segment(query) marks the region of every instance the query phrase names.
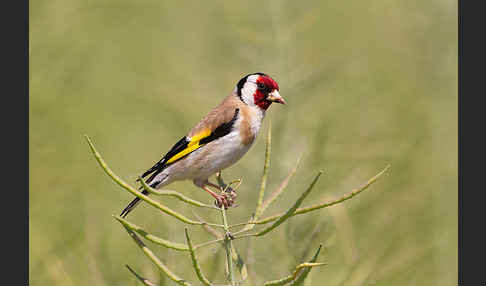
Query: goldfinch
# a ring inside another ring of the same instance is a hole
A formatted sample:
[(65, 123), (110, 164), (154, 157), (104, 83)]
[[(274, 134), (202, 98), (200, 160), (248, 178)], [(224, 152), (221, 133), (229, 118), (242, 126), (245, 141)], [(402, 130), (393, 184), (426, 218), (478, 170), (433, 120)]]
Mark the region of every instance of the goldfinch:
[[(178, 141), (162, 158), (143, 174), (142, 178), (147, 178), (146, 183), (153, 188), (159, 189), (175, 181), (184, 180), (192, 180), (196, 186), (203, 189), (216, 199), (216, 205), (227, 207), (234, 201), (225, 194), (218, 194), (212, 191), (209, 187), (220, 189), (217, 185), (209, 182), (208, 178), (214, 174), (236, 163), (249, 149), (257, 136), (267, 109), (274, 102), (282, 104), (286, 103), (279, 93), (279, 87), (276, 81), (264, 73), (252, 73), (239, 80), (231, 95), (225, 97), (221, 103), (211, 111), (185, 136)], [(137, 197), (122, 211), (121, 216), (125, 217), (141, 200)], [(145, 189), (142, 194), (149, 195)]]

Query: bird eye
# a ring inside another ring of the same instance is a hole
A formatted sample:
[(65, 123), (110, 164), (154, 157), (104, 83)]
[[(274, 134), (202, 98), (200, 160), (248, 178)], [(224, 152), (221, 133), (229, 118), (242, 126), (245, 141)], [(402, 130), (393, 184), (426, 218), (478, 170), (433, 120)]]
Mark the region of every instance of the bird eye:
[(265, 90), (266, 88), (266, 86), (262, 83), (257, 83), (257, 86), (259, 90)]

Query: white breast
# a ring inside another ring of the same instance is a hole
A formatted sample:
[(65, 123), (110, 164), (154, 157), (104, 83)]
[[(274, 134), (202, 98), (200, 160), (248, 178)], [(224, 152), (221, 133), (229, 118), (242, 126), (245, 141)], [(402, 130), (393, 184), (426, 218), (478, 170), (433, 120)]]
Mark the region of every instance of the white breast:
[[(253, 143), (253, 139), (249, 144), (243, 144), (240, 129), (243, 117), (240, 117), (235, 123), (230, 133), (216, 140), (209, 143), (201, 148), (196, 150), (180, 161), (175, 163), (164, 170), (160, 176), (165, 178), (157, 188), (168, 184), (174, 181), (187, 179), (203, 181), (219, 171), (229, 167), (235, 163), (245, 155)], [(258, 108), (251, 108), (250, 110), (253, 114), (249, 117), (250, 127), (253, 137), (256, 137), (262, 124), (264, 113)]]
[[(240, 127), (242, 119), (241, 116), (235, 123), (231, 132), (225, 136), (214, 141), (202, 148), (199, 153), (195, 156), (194, 160), (198, 160), (195, 157), (204, 156), (204, 166), (197, 175), (198, 176), (207, 177), (236, 163), (248, 151), (252, 144), (243, 144), (240, 132)], [(252, 131), (256, 134), (261, 126), (261, 122), (254, 122), (252, 125)]]
[(265, 115), (265, 111), (260, 108), (257, 106), (252, 106), (254, 107), (249, 107), (249, 109), (252, 114), (248, 120), (249, 120), (251, 129), (254, 136), (255, 137), (257, 136), (262, 124)]

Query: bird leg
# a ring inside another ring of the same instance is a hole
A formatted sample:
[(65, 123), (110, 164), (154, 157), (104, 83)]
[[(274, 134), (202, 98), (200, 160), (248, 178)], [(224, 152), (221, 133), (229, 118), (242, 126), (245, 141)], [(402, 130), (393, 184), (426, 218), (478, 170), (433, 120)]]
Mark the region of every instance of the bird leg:
[(223, 187), (220, 186), (215, 184), (208, 181), (207, 183), (206, 181), (206, 185), (217, 189), (221, 191), (221, 192), (223, 191)]
[(217, 206), (220, 208), (223, 204), (227, 210), (234, 202), (235, 196), (236, 198), (236, 193), (232, 192), (233, 193), (224, 193), (218, 194), (212, 191), (207, 187), (210, 186), (220, 189), (218, 190), (222, 190), (220, 187), (214, 184), (208, 182), (201, 188), (203, 189), (216, 199), (215, 204)]
[[(216, 188), (222, 192), (225, 191), (225, 188), (222, 186), (217, 185), (212, 183), (208, 181), (206, 184), (206, 185)], [(235, 192), (234, 189), (232, 189), (229, 185), (226, 189), (226, 193), (231, 193)], [(233, 195), (236, 196), (236, 193)]]
[(214, 184), (208, 181), (206, 184), (207, 185), (216, 188), (222, 192), (226, 192), (228, 194), (234, 199), (236, 198), (237, 194), (235, 190), (229, 186), (227, 186), (225, 187)]
[(225, 192), (224, 196), (225, 195), (229, 196), (229, 200), (231, 201), (231, 204), (229, 205), (233, 204), (237, 196), (237, 194), (235, 190), (228, 185), (222, 186), (217, 185), (207, 181), (207, 185), (211, 186), (216, 188), (222, 192)]

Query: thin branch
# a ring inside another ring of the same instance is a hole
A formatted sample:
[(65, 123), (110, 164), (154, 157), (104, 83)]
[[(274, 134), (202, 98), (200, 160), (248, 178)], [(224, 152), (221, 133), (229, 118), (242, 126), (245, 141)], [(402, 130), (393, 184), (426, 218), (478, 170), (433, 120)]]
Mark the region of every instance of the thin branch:
[[(157, 190), (149, 186), (139, 177), (142, 187), (150, 193), (163, 196), (171, 196), (191, 205), (199, 207), (221, 210), (222, 224), (208, 223), (202, 220), (198, 215), (194, 213), (199, 221), (190, 219), (143, 194), (117, 176), (108, 166), (87, 135), (85, 137), (96, 160), (108, 176), (121, 187), (150, 205), (171, 216), (189, 225), (200, 225), (217, 239), (193, 245), (186, 226), (185, 231), (187, 244), (173, 242), (161, 238), (147, 232), (142, 228), (118, 216), (114, 216), (123, 226), (135, 242), (149, 259), (171, 280), (180, 285), (191, 285), (191, 284), (170, 271), (167, 267), (142, 241), (138, 235), (152, 242), (177, 251), (189, 251), (193, 266), (200, 281), (207, 286), (214, 286), (203, 274), (195, 253), (197, 249), (216, 243), (221, 243), (225, 249), (226, 254), (228, 281), (234, 286), (247, 279), (247, 271), (246, 266), (234, 247), (233, 240), (247, 237), (262, 236), (272, 231), (293, 216), (332, 206), (350, 199), (364, 191), (386, 172), (390, 168), (390, 164), (359, 188), (354, 190), (338, 199), (304, 207), (300, 207), (304, 200), (314, 188), (314, 187), (323, 171), (319, 171), (309, 186), (286, 212), (260, 219), (263, 214), (281, 195), (296, 172), (301, 156), (295, 165), (278, 187), (268, 198), (264, 200), (270, 163), (271, 145), (271, 125), (270, 123), (266, 140), (265, 159), (256, 208), (254, 213), (248, 222), (232, 225), (228, 224), (225, 207), (217, 208), (190, 198), (178, 192), (170, 190)], [(308, 262), (297, 265), (292, 274), (281, 279), (267, 282), (263, 285), (274, 286), (287, 284), (296, 285), (301, 285), (308, 275), (312, 267), (326, 265), (322, 263), (315, 263), (321, 249), (321, 244), (313, 258)], [(241, 183), (241, 179), (225, 184), (219, 171), (216, 177), (219, 185), (224, 192), (237, 182), (237, 189)], [(258, 224), (265, 224), (273, 222), (271, 225), (255, 233), (247, 234), (243, 233), (254, 228)], [(134, 274), (143, 284), (150, 286), (156, 286), (154, 283), (140, 276), (127, 265), (130, 272)], [(238, 267), (242, 280), (237, 282), (235, 278), (234, 264)], [(228, 231), (235, 226), (244, 226), (244, 228), (232, 234)], [(224, 230), (224, 234), (211, 227), (220, 227)]]
[(266, 187), (266, 185), (270, 163), (271, 143), (271, 122), (269, 122), (268, 132), (266, 141), (265, 156), (264, 166), (263, 173), (261, 181), (260, 189), (254, 218), (255, 219), (257, 220), (259, 218), (263, 211), (262, 207), (264, 195)]
[(217, 172), (216, 177), (217, 182), (220, 187), (224, 189), (226, 189), (227, 185), (225, 184), (223, 179), (222, 176), (221, 172)]
[(224, 238), (220, 238), (213, 240), (198, 244), (199, 245), (194, 246), (195, 251), (196, 250), (200, 248), (204, 247), (211, 244), (218, 243), (224, 243), (225, 238), (223, 237)]
[[(233, 243), (230, 248), (231, 256), (233, 262), (236, 266), (241, 276), (241, 281), (240, 282), (246, 280), (248, 276), (247, 268), (243, 260), (236, 250)], [(225, 248), (225, 235), (221, 233), (217, 230), (207, 225), (203, 227), (206, 231), (218, 239), (202, 243), (196, 246), (195, 249), (219, 242)], [(225, 190), (234, 183), (239, 183), (234, 189), (238, 188), (240, 183), (241, 183), (241, 179), (232, 181), (227, 186), (224, 182), (221, 176), (220, 171), (217, 176), (217, 180), (220, 187), (221, 187)], [(193, 213), (199, 220), (203, 220), (198, 214), (193, 211)]]
[(213, 284), (206, 278), (202, 272), (196, 257), (193, 246), (188, 233), (187, 227), (185, 227), (185, 231), (186, 239), (190, 254), (194, 269), (199, 279), (204, 285), (209, 286), (213, 286)]
[(263, 215), (263, 213), (273, 202), (277, 200), (279, 196), (283, 193), (284, 190), (287, 186), (290, 180), (296, 172), (297, 169), (299, 164), (302, 157), (299, 157), (296, 162), (294, 168), (290, 171), (286, 177), (282, 182), (280, 185), (270, 196), (263, 204), (261, 212)]
[[(372, 184), (389, 169), (390, 165), (387, 165), (383, 170), (373, 177), (367, 181), (367, 183), (361, 187), (352, 191), (344, 196), (336, 200), (334, 200), (324, 203), (311, 206), (304, 207), (297, 210), (294, 215), (304, 214), (308, 212), (332, 206), (333, 205), (341, 203), (352, 198), (368, 188)], [(276, 219), (280, 216), (276, 215), (262, 220), (258, 223), (267, 223)]]
[[(351, 192), (336, 200), (334, 200), (323, 203), (310, 206), (299, 208), (291, 215), (293, 216), (306, 213), (312, 211), (332, 206), (343, 202), (350, 199), (355, 196), (359, 194), (365, 190), (374, 183), (389, 169), (391, 165), (387, 165), (383, 170), (373, 177), (367, 181), (367, 183), (361, 187), (352, 191)], [(230, 226), (230, 228), (241, 226), (248, 224), (266, 224), (270, 222), (274, 221), (280, 218), (280, 217), (285, 214), (281, 213), (281, 214), (274, 215), (257, 221), (238, 223)]]
[[(189, 251), (187, 244), (178, 243), (166, 240), (154, 235), (149, 233), (141, 227), (130, 222), (124, 219), (119, 216), (112, 216), (116, 219), (124, 226), (137, 233), (147, 240), (159, 245), (178, 251)], [(220, 238), (202, 243), (194, 246), (194, 250), (204, 247), (208, 245), (220, 242), (221, 244), (224, 240), (224, 237), (220, 237)]]
[(323, 171), (319, 171), (309, 187), (307, 189), (297, 200), (294, 204), (287, 212), (277, 219), (277, 221), (275, 222), (270, 226), (262, 230), (255, 235), (257, 236), (262, 236), (269, 232), (280, 225), (281, 224), (286, 220), (291, 217), (309, 193), (311, 192)]
[(248, 278), (248, 273), (246, 265), (243, 260), (242, 258), (236, 250), (233, 243), (230, 244), (231, 255), (233, 262), (236, 266), (237, 267), (241, 277), (241, 280), (237, 282), (240, 283), (244, 281)]
[(149, 249), (146, 246), (138, 237), (135, 232), (134, 232), (127, 227), (124, 226), (126, 230), (135, 242), (142, 250), (144, 253), (158, 268), (160, 270), (169, 277), (169, 279), (180, 285), (186, 286), (190, 286), (191, 284), (185, 280), (179, 277), (167, 268), (167, 266), (159, 260), (157, 256)]
[(176, 198), (186, 203), (199, 207), (214, 209), (219, 211), (219, 208), (216, 207), (211, 205), (205, 204), (196, 200), (190, 198), (176, 191), (170, 190), (157, 190), (153, 188), (146, 184), (146, 182), (140, 177), (138, 177), (138, 182), (139, 180), (141, 184), (144, 189), (150, 193), (157, 195), (164, 196), (171, 196)]
[(295, 283), (299, 281), (298, 283), (302, 282), (306, 277), (312, 267), (316, 266), (320, 266), (327, 265), (324, 263), (315, 263), (320, 252), (322, 245), (320, 245), (316, 253), (310, 262), (304, 263), (299, 264), (291, 275), (288, 276), (278, 280), (269, 281), (264, 284), (264, 286), (281, 286), (291, 282)]
[(224, 245), (226, 253), (227, 267), (229, 278), (230, 278), (231, 286), (235, 286), (236, 284), (234, 274), (232, 258), (231, 253), (232, 246), (231, 245), (231, 240), (228, 226), (227, 217), (226, 219), (225, 205), (221, 206), (221, 213), (225, 232), (226, 232), (224, 240)]
[(134, 270), (129, 267), (129, 265), (125, 265), (132, 274), (140, 281), (145, 285), (148, 286), (157, 286), (156, 284), (147, 279), (142, 277), (135, 272)]
[[(319, 178), (322, 173), (320, 170), (310, 185), (301, 195), (288, 211), (279, 217), (276, 222), (273, 223), (273, 224), (257, 233), (253, 234), (249, 234), (242, 236), (237, 237), (239, 238), (251, 236), (263, 236), (277, 227), (293, 215), (297, 209), (301, 204), (308, 194), (311, 192)], [(238, 234), (243, 232), (247, 230), (245, 229), (244, 229), (234, 234)]]
[[(210, 226), (206, 224), (203, 225), (204, 230), (214, 237), (217, 238), (223, 238), (224, 236), (224, 234), (219, 231), (220, 230), (215, 229)], [(193, 214), (199, 221), (203, 222), (204, 221), (201, 216), (199, 216), (193, 209), (192, 211)]]
[(152, 242), (165, 247), (179, 251), (189, 251), (189, 249), (187, 245), (179, 243), (169, 241), (156, 236), (152, 234), (148, 233), (142, 228), (139, 226), (127, 221), (119, 216), (112, 216), (116, 219), (124, 226), (137, 233), (146, 239)]
[[(236, 179), (232, 181), (230, 181), (227, 185), (223, 180), (221, 172), (217, 172), (216, 176), (217, 182), (219, 186), (223, 191), (223, 193), (227, 191), (227, 189), (231, 187), (232, 184), (237, 184), (235, 188), (232, 189), (235, 191), (240, 187), (240, 186), (243, 180), (241, 179), (243, 178)], [(218, 209), (219, 211), (219, 208)]]
[(312, 263), (308, 262), (306, 263), (302, 263), (298, 265), (292, 274), (288, 276), (278, 280), (270, 281), (265, 283), (264, 286), (279, 286), (284, 285), (296, 279), (298, 275), (301, 271), (302, 270), (306, 268), (310, 268), (316, 266), (321, 266), (328, 265), (325, 263)]
[[(297, 278), (298, 279), (293, 280), (290, 285), (295, 285), (293, 286), (299, 285), (303, 284), (302, 283), (307, 277), (312, 268), (310, 266), (309, 268), (305, 268), (302, 272)], [(320, 252), (322, 245), (319, 245), (319, 247), (313, 258), (310, 261), (310, 263), (315, 263)]]
[[(253, 222), (259, 219), (262, 214), (264, 210), (263, 200), (266, 187), (266, 183), (268, 175), (268, 172), (270, 164), (271, 142), (271, 121), (269, 124), (269, 128), (266, 141), (265, 156), (264, 166), (263, 173), (261, 180), (260, 189), (256, 209), (252, 215), (247, 223), (239, 224), (237, 225), (245, 225), (243, 229), (238, 232), (245, 232), (253, 229), (255, 225)], [(234, 226), (230, 226), (231, 229)]]
[[(176, 212), (154, 200), (143, 194), (135, 189), (125, 182), (119, 177), (111, 170), (103, 159), (100, 154), (95, 148), (92, 142), (86, 134), (85, 137), (97, 161), (106, 173), (110, 177), (120, 186), (132, 194), (149, 204), (155, 207), (165, 213), (185, 223), (193, 225), (202, 225), (205, 223), (194, 221), (188, 218), (183, 215)], [(206, 223), (210, 225), (221, 227), (223, 225), (216, 224)]]

